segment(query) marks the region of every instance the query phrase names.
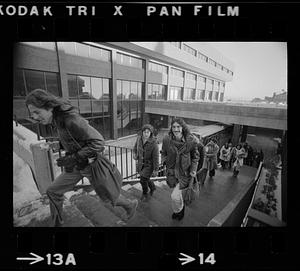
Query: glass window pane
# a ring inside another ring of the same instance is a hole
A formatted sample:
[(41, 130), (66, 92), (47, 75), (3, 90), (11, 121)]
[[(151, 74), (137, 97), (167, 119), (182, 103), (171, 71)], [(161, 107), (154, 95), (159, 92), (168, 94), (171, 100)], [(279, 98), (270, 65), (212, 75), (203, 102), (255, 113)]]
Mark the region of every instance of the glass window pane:
[(150, 99), (152, 98), (152, 84), (148, 84), (147, 96), (149, 100)]
[(103, 87), (103, 98), (105, 99), (109, 99), (109, 79), (105, 78), (102, 79)]
[(14, 75), (14, 83), (13, 92), (13, 96), (26, 96), (26, 92), (25, 87), (23, 76), (23, 70), (19, 69), (16, 69)]
[(141, 100), (142, 100), (142, 83), (140, 82), (138, 82), (138, 99)]
[(70, 98), (74, 97), (73, 98), (78, 96), (77, 86), (77, 82), (76, 77), (75, 75), (68, 75), (68, 88), (69, 96)]
[(122, 81), (122, 99), (129, 99), (130, 92), (129, 83), (131, 82), (127, 81)]
[(25, 70), (25, 76), (27, 89), (28, 93), (37, 88), (46, 90), (44, 78), (44, 73), (39, 71), (33, 71)]
[(120, 84), (122, 84), (121, 80), (117, 80), (117, 99), (120, 99), (121, 101), (122, 97), (122, 85)]
[(53, 73), (45, 72), (46, 81), (47, 89), (50, 92), (56, 96), (61, 96), (61, 94), (59, 90), (58, 77), (59, 76), (55, 73)]
[(102, 79), (100, 78), (92, 77), (91, 80), (92, 97), (92, 98), (97, 99), (101, 99), (102, 97)]
[(78, 43), (76, 43), (76, 51), (78, 56), (87, 57), (89, 57), (89, 46), (87, 45), (82, 44)]
[(92, 100), (92, 106), (93, 116), (100, 116), (104, 115), (102, 114), (103, 110), (103, 104), (102, 106), (103, 101), (101, 100)]
[(79, 98), (84, 99), (90, 99), (91, 95), (90, 78), (91, 77), (81, 76), (77, 76), (78, 88), (78, 92)]
[(135, 100), (138, 99), (137, 94), (138, 94), (137, 91), (137, 82), (131, 82), (130, 86), (131, 88), (131, 93), (130, 98)]
[(80, 114), (84, 116), (85, 117), (91, 117), (92, 112), (91, 107), (91, 101), (88, 99), (79, 99), (79, 106)]

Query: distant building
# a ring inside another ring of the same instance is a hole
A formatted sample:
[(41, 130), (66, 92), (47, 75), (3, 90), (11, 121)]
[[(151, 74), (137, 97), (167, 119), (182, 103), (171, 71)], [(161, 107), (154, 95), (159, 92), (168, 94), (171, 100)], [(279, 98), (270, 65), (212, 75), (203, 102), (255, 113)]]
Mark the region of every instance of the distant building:
[(263, 99), (258, 98), (254, 98), (251, 102), (256, 103), (270, 103), (283, 104), (287, 104), (287, 91), (282, 90), (280, 93), (278, 93), (274, 92), (272, 97), (265, 96), (265, 98)]

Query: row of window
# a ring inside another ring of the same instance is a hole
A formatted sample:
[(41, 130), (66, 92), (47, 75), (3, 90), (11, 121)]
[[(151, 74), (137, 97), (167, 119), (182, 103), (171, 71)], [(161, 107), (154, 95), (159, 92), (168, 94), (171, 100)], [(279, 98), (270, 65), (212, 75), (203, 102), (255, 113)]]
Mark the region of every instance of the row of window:
[[(184, 92), (182, 87), (172, 86), (170, 86), (169, 91), (169, 95), (168, 100), (202, 100), (219, 101), (223, 101), (224, 97), (224, 93), (219, 92), (217, 91), (201, 89), (185, 88), (184, 87)], [(168, 87), (164, 85), (154, 84), (149, 83), (148, 85), (147, 98), (153, 100), (167, 100), (167, 92), (166, 87)]]
[(123, 65), (129, 66), (142, 69), (144, 68), (144, 61), (142, 59), (135, 57), (120, 53), (117, 53), (117, 59), (116, 59), (118, 64)]
[(215, 61), (212, 59), (201, 53), (189, 46), (184, 43), (181, 46), (181, 42), (170, 42), (172, 45), (180, 49), (182, 48), (182, 49), (195, 57), (197, 57), (202, 60), (218, 68), (223, 71), (232, 75), (233, 77), (233, 72), (228, 69)]
[(58, 80), (58, 73), (50, 72), (39, 71), (23, 69), (15, 69), (14, 74), (14, 80), (13, 97), (24, 97), (28, 94), (33, 90), (38, 88), (46, 90), (57, 96), (61, 96)]

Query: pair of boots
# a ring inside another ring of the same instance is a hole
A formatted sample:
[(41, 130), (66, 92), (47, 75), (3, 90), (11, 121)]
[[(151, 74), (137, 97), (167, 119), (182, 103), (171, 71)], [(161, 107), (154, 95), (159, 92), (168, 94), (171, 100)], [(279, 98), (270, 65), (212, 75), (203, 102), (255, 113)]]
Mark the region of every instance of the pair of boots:
[(215, 169), (213, 169), (209, 171), (209, 177), (211, 177), (211, 178), (215, 176)]
[(237, 177), (237, 176), (239, 172), (238, 170), (234, 169), (233, 170), (233, 177)]
[(184, 213), (185, 207), (184, 205), (181, 211), (177, 213), (173, 213), (172, 215), (172, 219), (175, 219), (180, 220), (184, 217)]
[(148, 186), (150, 190), (150, 196), (152, 196), (154, 192), (156, 189), (156, 188), (153, 181), (149, 179), (142, 177), (141, 178), (140, 182), (141, 184), (143, 193), (142, 194), (141, 201), (145, 201), (147, 199), (148, 193)]
[(120, 206), (124, 208), (127, 214), (127, 218), (128, 220), (132, 218), (135, 214), (138, 204), (138, 199), (130, 200), (126, 198), (122, 195), (120, 193), (120, 195), (115, 204), (116, 206)]

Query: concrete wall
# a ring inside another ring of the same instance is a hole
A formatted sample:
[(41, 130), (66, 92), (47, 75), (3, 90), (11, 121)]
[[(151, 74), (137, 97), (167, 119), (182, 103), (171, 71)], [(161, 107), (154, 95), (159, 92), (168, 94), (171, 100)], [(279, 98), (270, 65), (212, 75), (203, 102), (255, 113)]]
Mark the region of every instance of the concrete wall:
[(146, 100), (145, 105), (145, 112), (148, 113), (158, 114), (172, 116), (178, 116), (182, 117), (214, 121), (218, 122), (245, 125), (257, 127), (272, 128), (272, 129), (287, 130), (287, 109), (281, 108), (267, 108), (224, 104), (220, 103), (192, 102), (191, 103), (174, 101), (154, 101)]

